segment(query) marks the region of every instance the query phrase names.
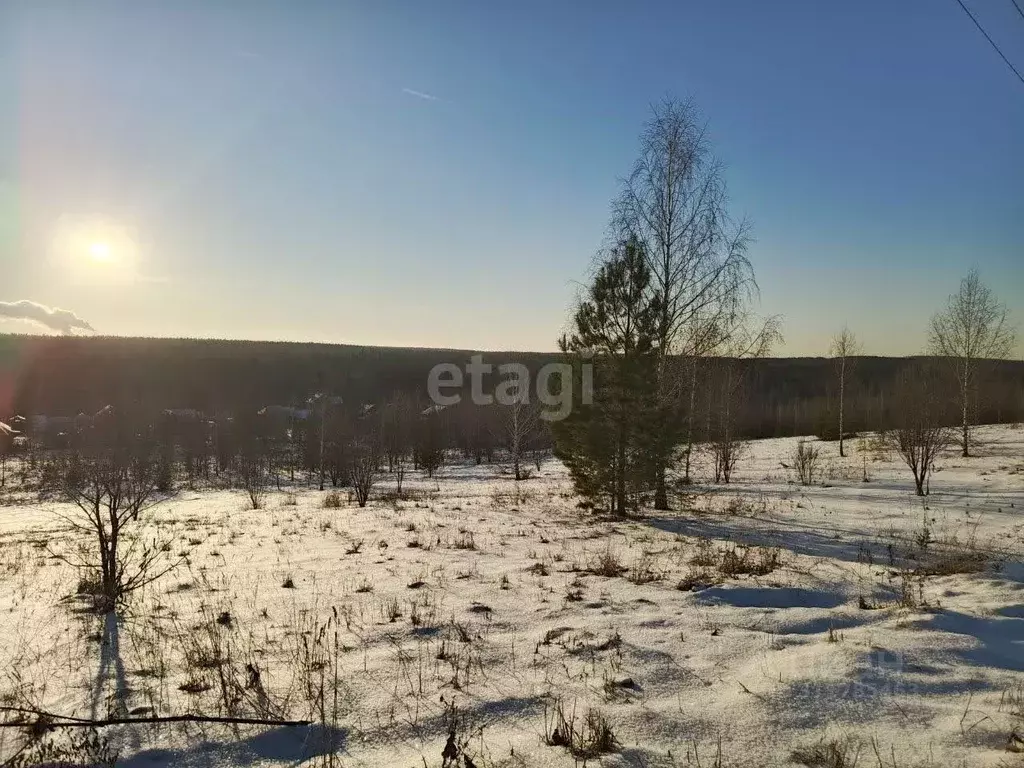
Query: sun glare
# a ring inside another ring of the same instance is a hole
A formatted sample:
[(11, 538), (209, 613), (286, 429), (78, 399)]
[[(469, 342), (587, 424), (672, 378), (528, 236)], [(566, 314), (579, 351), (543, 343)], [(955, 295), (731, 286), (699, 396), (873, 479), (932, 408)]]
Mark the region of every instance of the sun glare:
[(108, 243), (102, 242), (92, 242), (88, 249), (89, 256), (96, 262), (110, 262), (114, 256)]
[(64, 274), (68, 279), (81, 284), (98, 285), (121, 284), (135, 279), (140, 257), (139, 246), (132, 230), (120, 223), (109, 219), (66, 214), (60, 217), (55, 228), (51, 254), (53, 266)]

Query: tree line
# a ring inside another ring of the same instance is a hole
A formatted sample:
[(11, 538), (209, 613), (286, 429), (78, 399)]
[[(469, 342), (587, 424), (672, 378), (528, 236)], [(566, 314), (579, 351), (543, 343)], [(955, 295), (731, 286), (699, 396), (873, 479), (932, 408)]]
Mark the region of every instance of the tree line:
[[(324, 390), (351, 402), (381, 404), (397, 392), (425, 401), (428, 370), (440, 363), (463, 365), (477, 352), (466, 350), (430, 350), (207, 340), (8, 336), (0, 335), (0, 422), (10, 423), (14, 416), (42, 414), (71, 418), (81, 413), (93, 414), (108, 405), (123, 410), (139, 404), (155, 416), (167, 409), (194, 409), (212, 418), (257, 411), (269, 405), (302, 406), (313, 391)], [(739, 434), (745, 438), (815, 435), (835, 439), (840, 395), (833, 359), (823, 357), (743, 359), (746, 396), (735, 419)], [(884, 428), (893, 414), (891, 394), (901, 369), (917, 359), (864, 356), (852, 357), (845, 390), (846, 430), (859, 431)], [(1024, 361), (979, 359), (972, 375), (976, 381), (969, 405), (971, 418), (978, 424), (1024, 421)], [(495, 364), (520, 361), (533, 372), (562, 356), (558, 353), (485, 353), (485, 358)], [(696, 358), (697, 371), (712, 364), (704, 358)]]

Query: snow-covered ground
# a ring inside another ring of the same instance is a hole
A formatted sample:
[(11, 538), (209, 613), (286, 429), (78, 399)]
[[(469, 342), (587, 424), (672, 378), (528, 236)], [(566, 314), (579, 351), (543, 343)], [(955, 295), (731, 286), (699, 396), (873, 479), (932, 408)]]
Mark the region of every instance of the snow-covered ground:
[[(1024, 429), (982, 427), (977, 458), (943, 457), (927, 498), (914, 497), (910, 474), (895, 457), (855, 439), (841, 460), (835, 443), (822, 444), (822, 477), (815, 486), (799, 486), (789, 468), (796, 439), (751, 442), (730, 486), (699, 486), (670, 513), (649, 511), (630, 521), (603, 520), (577, 508), (564, 468), (550, 460), (536, 476), (517, 485), (498, 467), (448, 466), (435, 481), (416, 475), (406, 482), (410, 498), (326, 510), (317, 491), (271, 492), (263, 510), (251, 511), (239, 491), (184, 491), (150, 512), (144, 538), (171, 542), (166, 555), (187, 560), (146, 590), (118, 625), (89, 613), (72, 597), (78, 575), (52, 552), (67, 552), (72, 538), (56, 504), (7, 504), (0, 512), (0, 705), (31, 703), (62, 714), (89, 716), (201, 713), (325, 720), (328, 724), (301, 728), (188, 724), (105, 729), (126, 766), (287, 765), (319, 759), (331, 741), (340, 766), (440, 766), (454, 710), (458, 742), (475, 766), (570, 766), (584, 762), (550, 739), (559, 709), (580, 731), (589, 709), (601, 712), (618, 741), (614, 752), (589, 758), (590, 766), (715, 766), (840, 765), (931, 766), (1024, 765), (1024, 756), (1006, 751), (1011, 733), (1024, 728)], [(22, 741), (19, 730), (0, 730), (0, 760)], [(823, 762), (833, 741), (848, 762)]]

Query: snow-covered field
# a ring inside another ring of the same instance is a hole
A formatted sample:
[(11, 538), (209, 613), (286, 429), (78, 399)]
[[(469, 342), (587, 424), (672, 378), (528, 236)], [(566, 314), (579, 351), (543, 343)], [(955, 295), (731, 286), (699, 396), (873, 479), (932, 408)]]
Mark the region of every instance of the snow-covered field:
[[(550, 739), (560, 711), (582, 732), (588, 710), (601, 712), (618, 742), (613, 752), (590, 757), (591, 766), (769, 766), (798, 764), (895, 767), (1024, 765), (1024, 755), (1008, 752), (1011, 733), (1024, 731), (1024, 429), (981, 427), (978, 457), (945, 456), (924, 500), (914, 496), (910, 473), (893, 457), (854, 439), (842, 460), (834, 443), (822, 444), (823, 474), (817, 486), (800, 486), (789, 469), (796, 439), (751, 442), (730, 486), (700, 486), (671, 513), (649, 511), (630, 521), (603, 520), (578, 509), (563, 467), (549, 460), (535, 478), (516, 484), (499, 467), (448, 466), (435, 481), (416, 475), (406, 482), (410, 498), (326, 510), (317, 491), (271, 492), (263, 510), (251, 511), (238, 491), (183, 491), (148, 514), (145, 538), (171, 542), (166, 555), (187, 560), (146, 590), (120, 624), (90, 614), (72, 597), (78, 575), (50, 552), (67, 550), (70, 535), (56, 503), (0, 505), (0, 705), (31, 703), (57, 713), (84, 716), (204, 713), (318, 720), (318, 725), (299, 728), (195, 724), (106, 728), (125, 766), (291, 765), (324, 758), (328, 741), (337, 747), (335, 766), (440, 767), (454, 711), (460, 766), (572, 766), (584, 760)], [(20, 730), (0, 730), (0, 760), (22, 741)], [(833, 742), (848, 762), (825, 762)]]

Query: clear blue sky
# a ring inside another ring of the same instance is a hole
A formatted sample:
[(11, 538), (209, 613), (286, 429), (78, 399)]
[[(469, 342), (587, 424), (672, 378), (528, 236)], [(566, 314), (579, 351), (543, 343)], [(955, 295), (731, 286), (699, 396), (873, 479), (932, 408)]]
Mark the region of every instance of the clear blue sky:
[[(751, 252), (762, 291), (761, 312), (785, 315), (783, 354), (822, 355), (831, 333), (847, 322), (873, 354), (909, 354), (922, 349), (926, 322), (970, 267), (977, 265), (1024, 329), (1024, 84), (1015, 79), (954, 0), (754, 2), (347, 2), (3, 0), (0, 20), (0, 301), (29, 300), (74, 311), (103, 333), (281, 339), (497, 349), (552, 349), (574, 293), (601, 242), (618, 179), (629, 170), (650, 103), (668, 94), (693, 97), (705, 113), (717, 151), (727, 165), (735, 212), (753, 219), (757, 241)], [(965, 0), (1018, 68), (1024, 70), (1024, 21), (1009, 0)], [(5, 322), (0, 330), (30, 330), (24, 323)]]

